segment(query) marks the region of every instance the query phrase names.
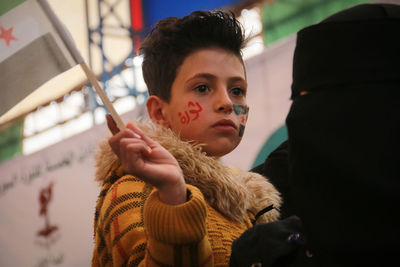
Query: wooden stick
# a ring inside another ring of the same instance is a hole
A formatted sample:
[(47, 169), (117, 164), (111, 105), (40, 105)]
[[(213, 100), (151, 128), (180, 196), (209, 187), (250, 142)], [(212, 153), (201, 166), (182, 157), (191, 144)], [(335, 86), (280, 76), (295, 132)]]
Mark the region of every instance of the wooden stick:
[(76, 64), (80, 64), (87, 77), (93, 86), (94, 86), (97, 93), (108, 110), (116, 123), (118, 128), (122, 131), (125, 127), (120, 117), (115, 110), (114, 107), (103, 90), (100, 86), (95, 76), (85, 62), (68, 31), (53, 11), (50, 6), (46, 0), (38, 0), (38, 2), (56, 30), (58, 34), (62, 40), (64, 44), (70, 53)]
[(91, 83), (94, 87), (97, 93), (100, 97), (102, 101), (110, 113), (112, 117), (116, 123), (119, 129), (121, 130), (125, 129), (124, 123), (116, 111), (113, 105), (109, 99), (108, 98), (104, 91), (101, 87), (94, 74), (87, 65), (84, 61), (80, 64), (80, 65)]

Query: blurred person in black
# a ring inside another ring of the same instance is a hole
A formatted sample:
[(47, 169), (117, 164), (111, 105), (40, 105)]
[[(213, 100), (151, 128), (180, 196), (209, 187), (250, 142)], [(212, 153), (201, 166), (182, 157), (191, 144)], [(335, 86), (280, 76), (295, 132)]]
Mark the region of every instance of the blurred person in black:
[[(280, 211), (284, 219), (278, 228), (276, 222), (248, 230), (233, 245), (232, 261), (240, 255), (244, 260), (249, 254), (243, 248), (254, 252), (256, 247), (262, 247), (264, 252), (280, 245), (285, 248), (279, 260), (289, 266), (307, 266), (314, 264), (321, 266), (383, 266), (395, 264), (400, 246), (400, 226), (398, 222), (400, 198), (400, 172), (398, 168), (400, 144), (400, 6), (393, 4), (363, 4), (339, 12), (316, 24), (305, 28), (298, 32), (293, 64), (292, 105), (286, 120), (289, 138), (268, 157), (264, 163), (252, 170), (266, 175), (282, 194), (284, 203)], [(275, 266), (278, 261), (268, 263), (265, 257), (252, 254), (247, 262), (260, 262), (264, 266)], [(296, 246), (287, 242), (289, 233), (300, 233), (305, 239)], [(269, 232), (273, 230), (280, 231), (283, 235), (277, 234), (277, 241), (260, 238), (263, 232)], [(312, 257), (312, 261), (304, 261), (303, 252)], [(298, 215), (302, 221), (302, 228), (297, 216), (295, 221), (290, 215)]]

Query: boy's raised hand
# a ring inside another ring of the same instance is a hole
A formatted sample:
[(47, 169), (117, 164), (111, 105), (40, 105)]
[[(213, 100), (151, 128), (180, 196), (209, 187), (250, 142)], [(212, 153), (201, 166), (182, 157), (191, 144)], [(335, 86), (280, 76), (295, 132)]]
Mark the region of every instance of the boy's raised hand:
[(108, 141), (113, 151), (120, 160), (125, 173), (131, 174), (156, 187), (159, 191), (160, 200), (167, 204), (176, 205), (186, 202), (186, 186), (180, 166), (174, 157), (163, 147), (157, 142), (148, 137), (143, 131), (131, 123), (127, 124), (126, 129), (120, 131), (111, 116), (107, 113), (107, 125), (113, 135)]

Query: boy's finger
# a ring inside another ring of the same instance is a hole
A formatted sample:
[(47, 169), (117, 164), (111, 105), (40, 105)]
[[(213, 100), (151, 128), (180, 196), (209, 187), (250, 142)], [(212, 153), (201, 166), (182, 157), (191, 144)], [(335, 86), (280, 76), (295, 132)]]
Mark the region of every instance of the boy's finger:
[(117, 134), (120, 130), (117, 126), (117, 125), (111, 115), (112, 114), (106, 114), (106, 117), (107, 125), (109, 129), (113, 135)]
[(109, 142), (116, 143), (118, 143), (122, 140), (120, 139), (126, 138), (141, 139), (139, 135), (135, 133), (130, 129), (126, 129), (124, 130), (119, 132), (109, 138)]
[(129, 153), (143, 153), (147, 154), (151, 153), (152, 150), (151, 149), (143, 140), (132, 141), (132, 139), (128, 140), (123, 140), (124, 144), (122, 145), (125, 147), (125, 151)]
[(142, 139), (149, 145), (153, 144), (155, 142), (150, 138), (139, 128), (135, 125), (129, 122), (126, 127), (130, 129), (139, 136), (136, 138), (140, 138)]
[(120, 143), (122, 139), (126, 138), (130, 139), (141, 139), (140, 136), (138, 137), (138, 135), (132, 131), (133, 130), (127, 128), (122, 131), (120, 131), (111, 136), (108, 140), (108, 142), (110, 146), (116, 155), (119, 156), (120, 152)]

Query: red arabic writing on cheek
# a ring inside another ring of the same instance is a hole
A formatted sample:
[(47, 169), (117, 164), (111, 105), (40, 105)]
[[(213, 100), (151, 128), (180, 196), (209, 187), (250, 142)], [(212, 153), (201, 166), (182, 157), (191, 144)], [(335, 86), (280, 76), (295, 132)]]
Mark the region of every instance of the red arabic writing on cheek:
[[(198, 102), (195, 102), (189, 101), (187, 105), (188, 106), (188, 110), (185, 110), (183, 115), (183, 112), (178, 112), (178, 116), (180, 117), (180, 122), (183, 124), (187, 124), (192, 121), (197, 120), (199, 117), (199, 113), (203, 110), (201, 106)], [(193, 116), (189, 115), (190, 114), (188, 113), (193, 114)], [(189, 110), (189, 113), (188, 112)]]
[(181, 112), (178, 113), (178, 115), (180, 118), (180, 122), (183, 124), (189, 123), (190, 119), (189, 114), (188, 115), (187, 111), (185, 111), (185, 115), (183, 116)]

